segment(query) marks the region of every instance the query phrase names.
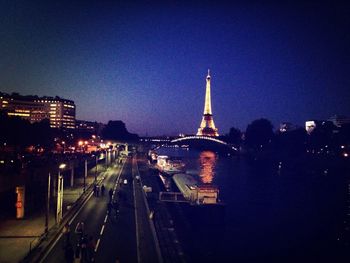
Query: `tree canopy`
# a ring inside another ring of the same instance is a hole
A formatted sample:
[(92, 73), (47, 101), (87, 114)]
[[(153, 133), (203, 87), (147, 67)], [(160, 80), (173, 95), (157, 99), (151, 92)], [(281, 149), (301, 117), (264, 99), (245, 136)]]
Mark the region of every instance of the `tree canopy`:
[(229, 143), (236, 144), (240, 144), (241, 142), (242, 132), (238, 129), (234, 127), (231, 127), (228, 136), (227, 134), (227, 139)]
[(0, 130), (0, 143), (13, 146), (24, 147), (32, 145), (37, 146), (42, 146), (45, 148), (51, 148), (53, 145), (53, 132), (50, 127), (49, 120), (46, 119), (40, 122), (35, 123), (31, 124), (29, 121), (22, 119), (18, 117), (8, 117), (6, 113), (2, 112), (0, 114), (0, 127), (2, 127)]
[(139, 135), (135, 134), (129, 133), (127, 129), (126, 128), (125, 123), (120, 120), (113, 120), (115, 121), (110, 120), (102, 132), (102, 136), (104, 139), (117, 140), (137, 140)]
[(261, 119), (255, 120), (250, 124), (247, 127), (245, 135), (245, 141), (247, 145), (248, 146), (255, 149), (261, 148), (265, 146), (269, 143), (270, 143), (274, 135), (273, 130), (273, 126), (269, 120), (262, 118)]

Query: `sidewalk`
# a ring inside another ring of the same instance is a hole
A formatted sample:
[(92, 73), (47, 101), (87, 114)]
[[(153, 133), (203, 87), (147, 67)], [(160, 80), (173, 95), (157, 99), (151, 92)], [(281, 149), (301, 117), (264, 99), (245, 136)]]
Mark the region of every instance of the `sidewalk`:
[[(12, 219), (2, 220), (0, 224), (0, 263), (6, 263), (19, 262), (24, 259), (29, 252), (39, 243), (41, 237), (43, 237), (45, 232), (45, 211), (42, 212), (23, 219)], [(83, 195), (83, 178), (75, 178), (74, 186), (73, 188), (67, 187), (64, 188), (63, 203), (63, 217), (69, 212), (69, 208)], [(49, 224), (49, 232), (57, 231), (54, 208), (50, 207)], [(91, 193), (92, 189), (88, 187), (94, 182), (95, 168), (93, 168), (88, 171), (88, 175), (86, 179), (86, 191)], [(97, 177), (98, 181), (103, 178), (106, 169), (104, 165), (98, 165), (98, 169), (99, 173)]]
[(144, 191), (142, 188), (142, 183), (141, 178), (137, 181), (135, 177), (140, 175), (139, 173), (137, 161), (135, 157), (133, 157), (132, 164), (132, 170), (134, 181), (134, 187), (135, 209), (137, 210), (135, 214), (136, 216), (135, 221), (136, 219), (137, 228), (136, 228), (138, 240), (137, 239), (138, 258), (139, 263), (151, 263), (155, 262), (162, 263), (163, 261), (160, 251), (158, 239), (155, 230), (153, 222), (151, 218), (150, 212)]
[(154, 211), (154, 216), (153, 221), (156, 232), (159, 242), (161, 252), (164, 262), (174, 263), (177, 262), (186, 262), (187, 258), (183, 250), (182, 245), (179, 241), (178, 235), (175, 228), (173, 218), (169, 212), (166, 204), (158, 200), (159, 192), (161, 191), (160, 186), (160, 181), (159, 177), (155, 174), (150, 172), (148, 168), (147, 160), (140, 156), (139, 161), (140, 165), (139, 166), (141, 176), (143, 184), (152, 187), (152, 192), (147, 194), (147, 201), (149, 208)]

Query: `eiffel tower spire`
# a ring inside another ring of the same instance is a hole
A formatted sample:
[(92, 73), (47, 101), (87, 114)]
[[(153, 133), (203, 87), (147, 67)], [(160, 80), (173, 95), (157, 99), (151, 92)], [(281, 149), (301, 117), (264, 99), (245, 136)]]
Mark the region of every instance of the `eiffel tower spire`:
[(201, 123), (197, 133), (197, 135), (214, 136), (219, 136), (217, 128), (215, 128), (215, 125), (213, 119), (211, 105), (211, 97), (210, 82), (211, 78), (210, 75), (210, 71), (208, 68), (208, 74), (206, 78), (206, 85), (205, 102), (203, 115)]

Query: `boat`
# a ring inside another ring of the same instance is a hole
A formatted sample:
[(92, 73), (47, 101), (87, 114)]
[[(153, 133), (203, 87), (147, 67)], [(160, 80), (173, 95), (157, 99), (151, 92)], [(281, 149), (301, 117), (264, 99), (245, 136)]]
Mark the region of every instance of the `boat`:
[(171, 158), (169, 156), (163, 155), (159, 155), (157, 158), (156, 168), (162, 173), (166, 175), (172, 175), (178, 173), (183, 173), (185, 170), (185, 165), (183, 161), (179, 159)]
[(187, 199), (190, 203), (199, 205), (214, 204), (218, 204), (219, 202), (218, 193), (219, 195), (219, 190), (216, 186), (209, 184), (200, 184), (193, 176), (186, 174), (175, 174), (172, 178), (176, 185), (183, 195), (185, 199)]

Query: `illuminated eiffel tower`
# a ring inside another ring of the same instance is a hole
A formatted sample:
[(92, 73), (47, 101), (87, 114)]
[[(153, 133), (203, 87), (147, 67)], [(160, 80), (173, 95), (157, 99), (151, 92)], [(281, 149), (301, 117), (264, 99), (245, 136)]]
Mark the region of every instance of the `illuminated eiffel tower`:
[(219, 136), (218, 131), (218, 130), (215, 126), (213, 119), (211, 105), (210, 81), (211, 77), (210, 76), (210, 72), (208, 69), (208, 74), (206, 78), (206, 89), (205, 102), (204, 111), (201, 123), (197, 133), (197, 135), (212, 136)]

